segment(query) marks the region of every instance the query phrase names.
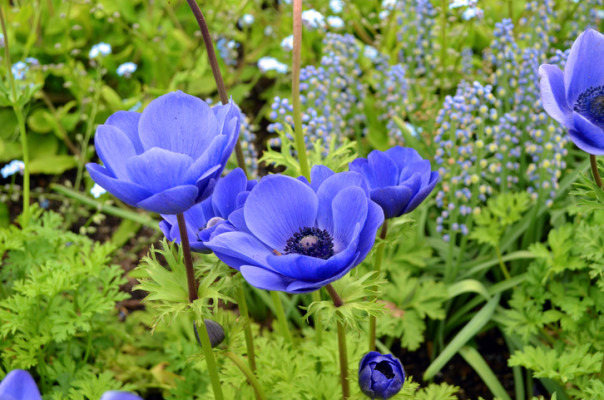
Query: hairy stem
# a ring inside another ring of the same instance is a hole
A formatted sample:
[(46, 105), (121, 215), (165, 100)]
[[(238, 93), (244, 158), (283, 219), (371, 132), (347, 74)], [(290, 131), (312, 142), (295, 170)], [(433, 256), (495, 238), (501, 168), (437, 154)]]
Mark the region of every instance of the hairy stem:
[(292, 62), (292, 93), (293, 107), (294, 129), (295, 141), (301, 172), (310, 182), (310, 167), (308, 162), (304, 140), (304, 134), (302, 130), (302, 115), (300, 97), (300, 80), (301, 58), (302, 24), (302, 0), (293, 0), (293, 39)]
[(287, 321), (287, 319), (279, 293), (275, 291), (270, 291), (274, 306), (278, 323), (282, 334), (286, 341), (293, 345), (294, 343)]
[[(349, 399), (350, 395), (350, 388), (348, 380), (348, 359), (346, 339), (345, 331), (343, 323), (338, 320), (337, 323), (338, 348), (340, 365), (340, 375), (342, 390), (342, 399), (345, 400)], [(330, 283), (325, 286), (325, 287), (332, 299), (335, 306), (340, 307), (344, 304), (341, 298)]]
[(202, 350), (206, 359), (207, 364), (214, 395), (215, 400), (223, 400), (224, 398), (221, 387), (220, 379), (218, 373), (218, 369), (215, 358), (213, 353), (213, 349), (211, 343), (204, 320), (201, 318), (200, 320), (201, 328), (199, 331), (199, 336), (202, 346)]
[[(210, 64), (222, 104), (227, 104), (229, 101), (222, 76), (220, 71), (210, 33), (206, 22), (202, 12), (197, 3), (196, 0), (186, 0), (195, 17), (199, 26), (207, 52)], [(239, 138), (236, 143), (235, 150), (238, 166), (244, 171), (247, 177), (247, 169), (245, 164), (245, 160)]]
[(250, 322), (250, 320), (247, 303), (245, 296), (245, 292), (243, 286), (239, 284), (238, 291), (238, 305), (241, 316), (243, 320), (243, 325), (247, 350), (248, 360), (250, 367), (252, 371), (256, 371), (255, 351), (253, 337)]
[(596, 156), (591, 154), (589, 154), (591, 167), (594, 180), (598, 186), (602, 189), (604, 189), (604, 188), (599, 172), (597, 164)]
[[(387, 233), (387, 220), (385, 220), (382, 226), (382, 228), (379, 236), (381, 240), (377, 247), (376, 252), (374, 266), (374, 271), (379, 273), (381, 269), (381, 264), (382, 264), (385, 245), (385, 240)], [(369, 351), (375, 351), (376, 347), (376, 316), (370, 316), (369, 324)]]
[(235, 364), (246, 377), (248, 381), (255, 391), (255, 395), (257, 400), (265, 400), (266, 398), (263, 390), (254, 373), (237, 355), (229, 351), (224, 354), (228, 358)]
[(195, 280), (194, 269), (193, 270), (192, 258), (185, 219), (183, 213), (178, 213), (177, 218), (181, 240), (181, 244), (183, 251), (187, 277), (188, 289), (189, 301), (192, 302), (198, 299), (197, 290), (197, 284)]

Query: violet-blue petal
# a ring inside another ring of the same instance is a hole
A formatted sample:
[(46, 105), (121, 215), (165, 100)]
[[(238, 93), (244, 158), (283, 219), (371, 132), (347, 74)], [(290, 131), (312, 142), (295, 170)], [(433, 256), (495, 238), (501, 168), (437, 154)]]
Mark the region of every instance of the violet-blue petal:
[(574, 105), (580, 95), (588, 89), (592, 87), (604, 86), (604, 71), (602, 68), (602, 61), (604, 58), (604, 35), (592, 29), (588, 29), (579, 36), (572, 46), (565, 66), (564, 79), (567, 101), (568, 105)]
[(132, 143), (136, 151), (136, 154), (141, 154), (144, 150), (138, 134), (138, 126), (141, 114), (137, 112), (123, 111), (117, 111), (107, 119), (104, 125), (112, 126), (117, 128), (127, 135)]
[(417, 162), (422, 160), (422, 158), (416, 150), (412, 148), (408, 147), (395, 146), (388, 149), (384, 152), (395, 162), (400, 172), (408, 165), (412, 163)]
[(310, 184), (313, 190), (316, 192), (318, 188), (323, 182), (326, 179), (330, 177), (335, 174), (332, 170), (325, 166), (321, 165), (314, 165), (311, 170), (311, 180)]
[(0, 383), (0, 399), (15, 400), (41, 400), (42, 398), (35, 382), (29, 372), (19, 369), (11, 370)]
[(434, 188), (437, 183), (439, 179), (439, 173), (435, 171), (429, 175), (429, 180), (426, 184), (422, 184), (421, 188), (417, 191), (413, 197), (404, 210), (404, 213), (408, 213), (414, 210), (422, 202), (427, 198)]
[(557, 67), (552, 65), (544, 64), (539, 67), (540, 87), (541, 95), (543, 106), (547, 113), (557, 121), (567, 127), (572, 126), (572, 112), (567, 103), (564, 82), (564, 73)]
[(93, 180), (120, 200), (130, 205), (135, 206), (139, 202), (152, 195), (150, 191), (135, 183), (123, 180), (119, 180), (112, 176), (107, 169), (97, 164), (89, 163), (85, 166)]
[(184, 175), (193, 162), (192, 158), (185, 154), (176, 153), (160, 148), (153, 148), (140, 155), (134, 156), (127, 160), (126, 164), (129, 176), (131, 182), (136, 182), (151, 192), (156, 193), (162, 191), (184, 184), (193, 184), (194, 182), (182, 180)]
[(237, 207), (238, 194), (246, 191), (247, 183), (247, 177), (241, 168), (237, 168), (219, 180), (216, 185), (211, 200), (215, 215), (227, 218), (230, 213), (234, 211)]
[(409, 203), (413, 195), (411, 188), (404, 186), (393, 186), (384, 188), (374, 189), (371, 190), (371, 199), (381, 206), (387, 219), (393, 218), (402, 215), (402, 214)]
[(109, 125), (100, 125), (97, 129), (95, 137), (95, 147), (99, 157), (105, 166), (115, 178), (122, 180), (129, 180), (127, 163), (129, 159), (137, 155), (136, 151), (133, 144), (127, 135), (117, 128)]
[(161, 214), (177, 214), (182, 213), (189, 209), (194, 202), (198, 192), (196, 185), (182, 185), (165, 190), (138, 202), (136, 206), (152, 212), (155, 212)]
[[(205, 177), (212, 176), (219, 176), (225, 166), (221, 162), (221, 157), (227, 138), (225, 135), (218, 135), (211, 140), (208, 145), (207, 151), (194, 161), (183, 176), (184, 181), (191, 182), (197, 182)], [(211, 170), (212, 166), (215, 169)]]
[(224, 262), (228, 265), (236, 269), (245, 264), (252, 265), (261, 266), (267, 269), (272, 269), (267, 262), (267, 256), (271, 255), (271, 250), (267, 248), (265, 244), (253, 236), (247, 233), (234, 231), (221, 234), (213, 237), (206, 245), (209, 248)]
[(367, 184), (363, 176), (355, 172), (343, 172), (333, 175), (324, 180), (317, 190), (317, 195), (319, 202), (319, 207), (317, 217), (318, 228), (325, 229), (329, 232), (333, 232), (333, 219), (332, 202), (336, 195), (342, 190), (348, 187), (359, 187), (368, 194)]
[(263, 268), (251, 265), (241, 265), (240, 271), (245, 280), (254, 287), (265, 290), (282, 291), (286, 291), (288, 286), (292, 279)]
[(573, 114), (573, 121), (574, 129), (569, 129), (569, 134), (572, 141), (582, 150), (590, 154), (597, 155), (604, 155), (604, 131), (579, 114), (575, 112)]
[(146, 151), (154, 147), (160, 148), (188, 155), (195, 160), (203, 154), (218, 132), (218, 122), (212, 109), (204, 102), (198, 98), (179, 91), (167, 94), (152, 101), (143, 112), (139, 122), (139, 136), (143, 146)]
[(109, 391), (107, 392), (106, 392), (102, 395), (100, 400), (143, 400), (142, 398), (134, 394), (129, 392), (117, 391)]
[(359, 253), (359, 258), (358, 263), (360, 263), (367, 255), (373, 246), (378, 228), (384, 223), (384, 213), (382, 208), (371, 200), (368, 204), (368, 212), (365, 224), (359, 235), (359, 242), (357, 250)]
[(332, 208), (334, 225), (333, 238), (334, 252), (337, 253), (347, 247), (353, 239), (353, 235), (361, 233), (356, 227), (364, 226), (366, 221), (368, 209), (368, 201), (367, 196), (363, 190), (359, 187), (348, 187), (338, 193), (332, 201)]
[(377, 187), (394, 186), (398, 184), (398, 178), (400, 169), (392, 158), (386, 153), (375, 150), (368, 155), (367, 175), (365, 175), (369, 183), (369, 187)]
[(302, 227), (313, 227), (316, 218), (318, 203), (317, 196), (310, 187), (293, 178), (280, 175), (272, 175), (263, 178), (249, 195), (243, 208), (247, 228), (258, 238), (274, 250), (281, 251), (285, 248), (287, 240)]

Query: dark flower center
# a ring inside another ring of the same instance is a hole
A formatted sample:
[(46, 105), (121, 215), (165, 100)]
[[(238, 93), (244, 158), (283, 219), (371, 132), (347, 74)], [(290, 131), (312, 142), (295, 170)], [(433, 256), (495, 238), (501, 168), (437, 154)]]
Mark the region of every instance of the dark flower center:
[(573, 108), (578, 113), (585, 117), (591, 122), (604, 130), (604, 86), (600, 86), (591, 88), (580, 94)]
[(395, 375), (392, 369), (390, 362), (386, 361), (381, 361), (376, 365), (375, 370), (376, 370), (382, 373), (387, 379), (391, 379), (395, 377)]
[(333, 239), (327, 231), (314, 227), (304, 227), (287, 240), (286, 246), (284, 250), (284, 254), (300, 254), (323, 259), (327, 259), (334, 255), (333, 246)]

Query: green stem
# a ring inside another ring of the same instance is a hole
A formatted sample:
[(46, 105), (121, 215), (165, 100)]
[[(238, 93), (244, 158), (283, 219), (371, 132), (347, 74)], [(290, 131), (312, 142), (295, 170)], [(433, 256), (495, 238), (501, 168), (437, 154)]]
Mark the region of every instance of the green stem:
[[(350, 388), (348, 380), (348, 359), (346, 339), (345, 331), (343, 323), (338, 319), (337, 324), (338, 345), (340, 366), (340, 374), (342, 390), (342, 399), (345, 400), (350, 398)], [(332, 299), (336, 307), (341, 307), (344, 303), (331, 284), (327, 284), (325, 287)]]
[[(374, 271), (378, 273), (380, 272), (383, 259), (384, 250), (385, 246), (385, 240), (387, 233), (387, 220), (385, 220), (382, 226), (380, 234), (380, 241), (376, 250), (375, 260), (374, 265)], [(369, 351), (375, 351), (376, 347), (376, 317), (372, 315), (369, 321)]]
[(177, 218), (179, 229), (185, 264), (188, 288), (189, 302), (193, 303), (192, 302), (198, 299), (197, 290), (197, 285), (195, 279), (194, 270), (192, 262), (192, 258), (184, 214), (182, 213), (177, 214)]
[(274, 291), (270, 291), (274, 306), (278, 323), (280, 327), (281, 333), (288, 343), (294, 344), (293, 338), (289, 329), (286, 316), (284, 310), (282, 302), (278, 292)]
[(509, 0), (507, 1), (508, 5), (508, 11), (509, 17), (512, 22), (514, 21), (514, 8), (513, 6), (514, 0)]
[(601, 189), (604, 189), (604, 186), (601, 179), (599, 172), (595, 155), (589, 154), (590, 162), (591, 167), (593, 176), (596, 183)]
[[(206, 22), (202, 12), (195, 0), (186, 0), (193, 13), (198, 23), (207, 52), (209, 61), (222, 104), (227, 104), (229, 101), (224, 83), (217, 60), (210, 33)], [(247, 177), (247, 170), (244, 156), (239, 138), (238, 139), (235, 148), (236, 157), (238, 166), (244, 171)]]
[[(315, 335), (317, 346), (321, 346), (322, 342), (322, 338), (323, 324), (319, 314), (315, 312), (314, 321), (315, 331)], [(313, 302), (320, 302), (321, 298), (320, 289), (313, 292), (312, 293), (312, 298)]]
[(244, 290), (243, 285), (239, 285), (238, 290), (238, 303), (240, 314), (243, 320), (243, 324), (246, 343), (248, 359), (249, 364), (252, 371), (256, 371), (255, 351), (253, 338), (250, 321), (247, 303)]
[(511, 278), (511, 276), (502, 258), (502, 255), (498, 244), (495, 248), (500, 267), (503, 274), (506, 280), (512, 279)]
[(447, 18), (448, 0), (441, 0), (441, 64), (441, 77), (440, 81), (441, 91), (440, 96), (441, 100), (444, 99), (445, 93), (445, 83), (446, 69), (447, 47)]
[(214, 357), (213, 350), (204, 320), (201, 317), (200, 322), (201, 328), (202, 329), (198, 330), (200, 339), (202, 346), (202, 350), (206, 359), (207, 364), (215, 400), (222, 400), (224, 399), (221, 387), (220, 379), (218, 374), (218, 370), (215, 358)]
[(300, 166), (301, 173), (310, 181), (310, 168), (306, 153), (306, 147), (304, 141), (304, 134), (302, 130), (302, 115), (300, 97), (300, 81), (301, 59), (302, 23), (302, 0), (293, 0), (293, 39), (292, 62), (292, 93), (293, 107), (294, 129), (295, 142)]
[(604, 357), (603, 355), (602, 361), (600, 373), (599, 378), (600, 376), (600, 380), (604, 382)]
[(254, 373), (237, 355), (229, 351), (224, 354), (228, 358), (235, 364), (246, 377), (248, 381), (254, 389), (255, 393), (256, 399), (261, 400), (265, 400), (266, 398), (263, 390)]

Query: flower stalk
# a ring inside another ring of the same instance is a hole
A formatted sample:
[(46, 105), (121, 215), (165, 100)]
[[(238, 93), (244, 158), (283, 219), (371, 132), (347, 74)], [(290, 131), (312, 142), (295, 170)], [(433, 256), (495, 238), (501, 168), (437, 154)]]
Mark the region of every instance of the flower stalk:
[(25, 125), (25, 120), (22, 109), (18, 102), (16, 85), (14, 79), (11, 68), (9, 41), (4, 15), (0, 6), (0, 21), (4, 38), (4, 45), (6, 69), (11, 88), (12, 94), (11, 103), (18, 122), (24, 167), (23, 176), (23, 218), (22, 223), (23, 227), (27, 226), (29, 219), (30, 187), (30, 171), (29, 154), (26, 130)]
[(589, 154), (591, 168), (594, 179), (599, 188), (604, 189), (604, 186), (598, 170), (597, 161), (595, 155), (591, 154)]
[[(376, 252), (374, 266), (374, 271), (378, 273), (380, 272), (382, 263), (385, 246), (385, 240), (387, 233), (387, 220), (385, 220), (382, 226), (379, 236), (381, 240), (377, 247)], [(370, 316), (369, 325), (369, 351), (375, 351), (376, 347), (376, 316)]]
[[(213, 44), (206, 21), (201, 10), (195, 0), (186, 0), (193, 13), (198, 23), (207, 52), (213, 75), (222, 104), (227, 104), (229, 101), (223, 80), (217, 60)], [(242, 147), (239, 139), (238, 138), (235, 148), (236, 157), (238, 166), (245, 172), (247, 177), (247, 172)]]
[(220, 380), (218, 373), (218, 369), (215, 358), (213, 353), (213, 349), (211, 343), (204, 320), (201, 318), (200, 320), (201, 328), (199, 331), (199, 336), (202, 346), (202, 350), (206, 359), (207, 364), (214, 395), (215, 400), (223, 400), (224, 398), (222, 391)]
[[(343, 323), (339, 320), (337, 322), (338, 346), (340, 366), (340, 375), (342, 390), (342, 399), (345, 400), (350, 398), (350, 388), (348, 380), (348, 359), (346, 339), (345, 331)], [(343, 301), (331, 284), (327, 284), (325, 287), (331, 297), (333, 302), (336, 307), (340, 307), (344, 304)]]
[(302, 129), (302, 116), (300, 96), (300, 81), (301, 59), (302, 23), (302, 0), (293, 0), (293, 38), (292, 61), (292, 98), (293, 108), (294, 130), (295, 142), (300, 166), (300, 170), (303, 176), (310, 180), (310, 167), (308, 162), (304, 140), (304, 133)]
[(261, 386), (252, 370), (241, 360), (242, 359), (232, 352), (229, 351), (224, 354), (228, 358), (235, 364), (246, 377), (248, 381), (255, 391), (255, 395), (257, 400), (265, 400), (266, 396)]
[(187, 279), (188, 288), (189, 302), (192, 302), (198, 299), (197, 290), (197, 285), (195, 279), (193, 266), (192, 262), (192, 258), (184, 214), (180, 212), (177, 217), (181, 241), (181, 245), (183, 250)]
[(293, 345), (294, 343), (293, 338), (289, 329), (286, 315), (284, 311), (283, 305), (278, 292), (276, 291), (270, 291), (271, 297), (272, 298), (278, 323), (281, 331), (281, 333), (286, 341)]
[(247, 303), (245, 297), (245, 292), (243, 286), (239, 284), (238, 291), (238, 301), (239, 311), (241, 316), (243, 320), (243, 324), (245, 336), (247, 350), (248, 360), (249, 365), (252, 371), (256, 371), (256, 367), (255, 352), (251, 327), (248, 308)]

